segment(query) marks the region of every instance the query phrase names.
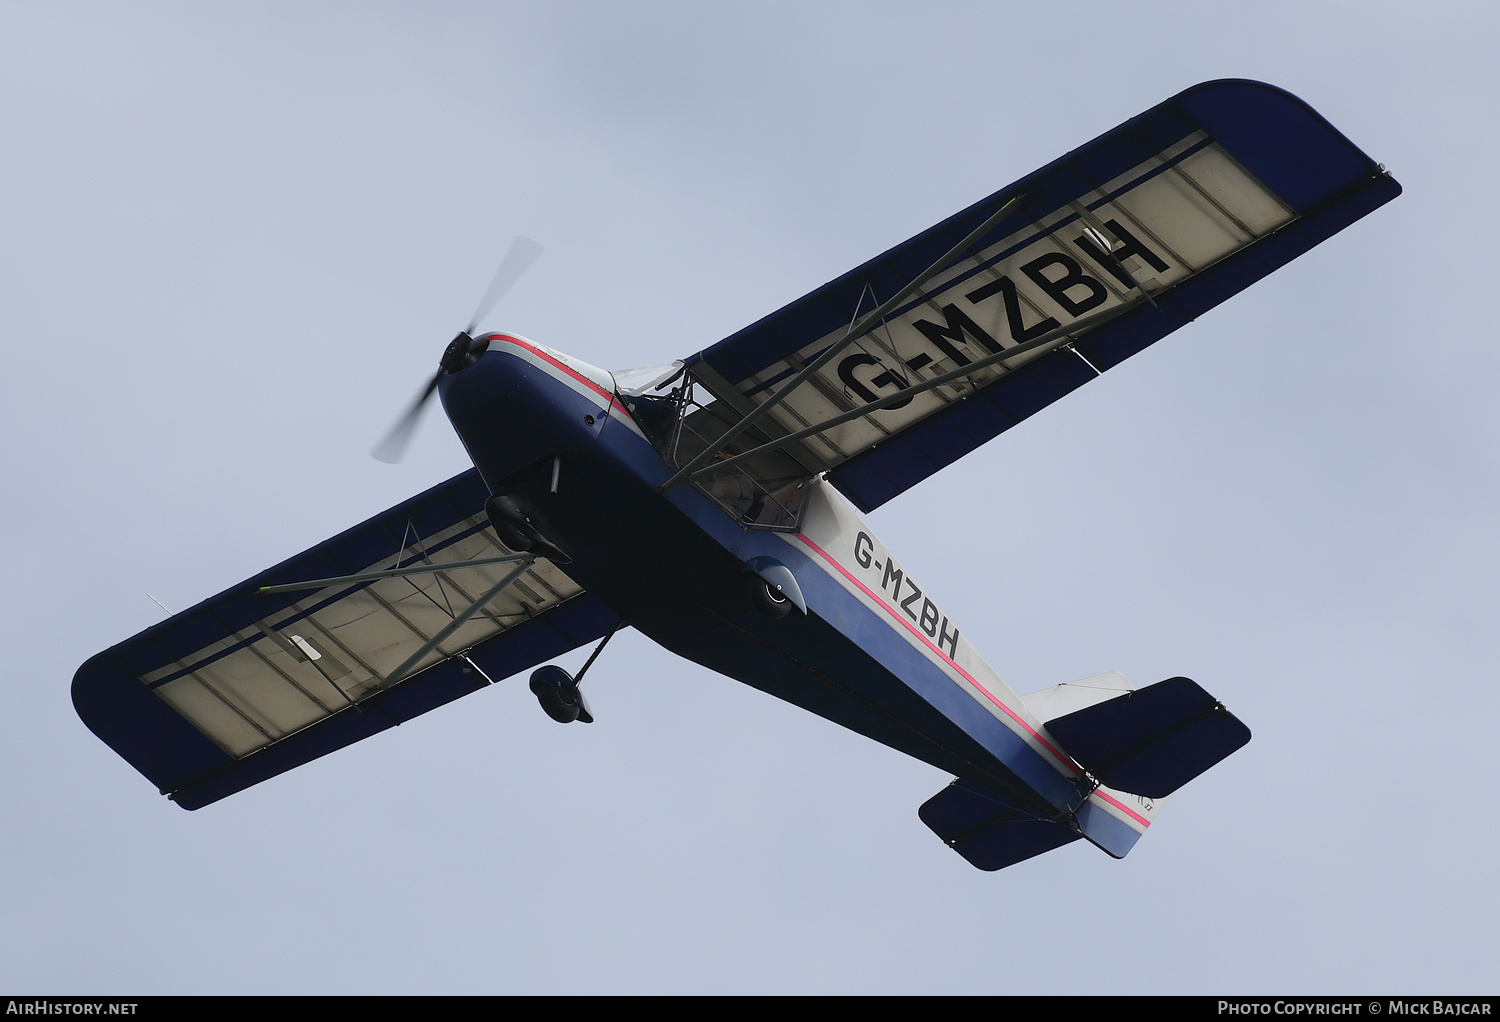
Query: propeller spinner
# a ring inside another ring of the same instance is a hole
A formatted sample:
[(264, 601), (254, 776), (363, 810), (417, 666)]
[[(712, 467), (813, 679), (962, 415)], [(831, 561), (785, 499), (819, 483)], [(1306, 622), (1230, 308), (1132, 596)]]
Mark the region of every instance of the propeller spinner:
[(439, 368), (412, 404), (372, 453), (377, 460), (393, 464), (401, 460), (424, 407), (435, 391), (444, 373), (455, 373), (471, 364), (478, 353), (478, 345), (472, 335), (481, 321), (525, 273), (542, 253), (541, 245), (530, 239), (519, 236), (511, 245), (467, 326), (449, 343), (440, 361)]

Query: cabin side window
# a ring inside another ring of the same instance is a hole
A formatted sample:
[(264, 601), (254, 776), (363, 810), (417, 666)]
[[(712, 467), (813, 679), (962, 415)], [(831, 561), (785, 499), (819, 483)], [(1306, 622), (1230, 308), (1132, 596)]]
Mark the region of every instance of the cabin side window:
[[(719, 449), (709, 466), (769, 442), (771, 436), (754, 426), (720, 449), (717, 442), (741, 417), (683, 368), (675, 376), (631, 393), (620, 387), (620, 395), (633, 417), (665, 460), (675, 470), (691, 462), (711, 446)], [(782, 450), (769, 450), (692, 483), (743, 527), (782, 531), (797, 531), (811, 473)]]

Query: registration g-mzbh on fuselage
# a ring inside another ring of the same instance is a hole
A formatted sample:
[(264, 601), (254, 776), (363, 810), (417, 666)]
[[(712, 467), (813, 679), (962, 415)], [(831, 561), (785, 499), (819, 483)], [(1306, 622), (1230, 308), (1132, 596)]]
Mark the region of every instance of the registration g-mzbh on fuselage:
[[(1262, 83), (1221, 80), (1182, 93), (715, 345), (673, 364), (609, 373), (518, 335), (464, 330), (449, 345), (424, 397), (436, 392), (476, 467), (88, 660), (73, 680), (74, 705), (90, 728), (182, 807), (195, 809), (526, 669), (542, 710), (563, 723), (593, 721), (580, 675), (538, 664), (630, 625), (681, 656), (818, 714), (956, 775), (920, 812), (923, 821), (974, 865), (993, 870), (1080, 838), (1122, 857), (1148, 828), (1170, 793), (1250, 740), (1249, 729), (1195, 682), (1179, 677), (1137, 689), (1113, 673), (1019, 697), (975, 649), (984, 630), (927, 588), (860, 517), (1231, 296), (1401, 193), (1394, 180), (1302, 101)], [(508, 284), (534, 252), (519, 246), (500, 276)]]

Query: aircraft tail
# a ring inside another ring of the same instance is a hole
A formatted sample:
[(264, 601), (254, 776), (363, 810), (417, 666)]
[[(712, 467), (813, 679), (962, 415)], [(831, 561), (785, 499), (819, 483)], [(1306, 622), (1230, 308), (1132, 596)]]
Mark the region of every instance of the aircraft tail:
[(925, 824), (977, 868), (994, 871), (1083, 837), (1117, 858), (1123, 857), (1145, 831), (1168, 795), (1250, 741), (1250, 730), (1197, 684), (1186, 678), (1175, 678), (1133, 691), (1123, 677), (1115, 673), (1026, 696), (1027, 705), (1042, 718), (1051, 735), (1095, 783), (1077, 806), (1053, 819), (1042, 819), (997, 793), (965, 780), (957, 780), (922, 806), (918, 814)]

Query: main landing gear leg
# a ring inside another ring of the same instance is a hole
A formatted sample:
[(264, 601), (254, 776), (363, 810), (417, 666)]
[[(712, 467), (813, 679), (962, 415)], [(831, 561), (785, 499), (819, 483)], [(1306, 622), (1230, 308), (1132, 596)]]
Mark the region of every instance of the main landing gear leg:
[(588, 670), (610, 639), (625, 624), (621, 618), (607, 633), (575, 677), (556, 665), (547, 665), (537, 669), (531, 676), (529, 686), (538, 699), (544, 711), (553, 719), (561, 723), (577, 721), (592, 723), (594, 719), (578, 686)]

